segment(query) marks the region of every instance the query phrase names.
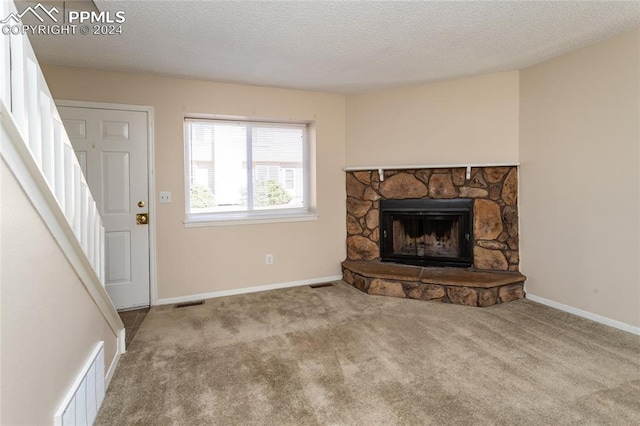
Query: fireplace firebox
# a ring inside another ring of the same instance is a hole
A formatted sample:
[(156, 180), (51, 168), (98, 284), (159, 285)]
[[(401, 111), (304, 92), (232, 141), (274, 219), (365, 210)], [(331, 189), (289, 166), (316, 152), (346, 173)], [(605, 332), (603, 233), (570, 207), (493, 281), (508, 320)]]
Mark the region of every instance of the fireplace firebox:
[(394, 262), (422, 266), (472, 267), (473, 223), (473, 199), (432, 200), (434, 199), (393, 200), (380, 200), (380, 226), (381, 234), (380, 241), (381, 261), (386, 262)]

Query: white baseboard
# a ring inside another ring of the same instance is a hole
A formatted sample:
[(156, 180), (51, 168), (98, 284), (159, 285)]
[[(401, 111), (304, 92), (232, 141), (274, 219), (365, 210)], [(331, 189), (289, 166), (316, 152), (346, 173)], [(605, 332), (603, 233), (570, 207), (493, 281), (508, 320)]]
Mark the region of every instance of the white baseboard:
[(120, 359), (121, 355), (121, 354), (120, 350), (116, 350), (116, 352), (107, 372), (105, 376), (105, 393), (112, 379)]
[(126, 328), (121, 328), (123, 329), (120, 329), (117, 335), (117, 351), (120, 355), (126, 353)]
[(106, 391), (118, 365), (121, 355), (126, 352), (126, 331), (123, 327), (118, 333), (116, 338), (117, 340), (117, 345), (116, 352), (105, 377), (105, 391)]
[(279, 289), (323, 283), (343, 279), (341, 274), (332, 276), (296, 281), (258, 286), (249, 287), (238, 289), (227, 290), (183, 296), (170, 298), (158, 299), (156, 304), (163, 305), (188, 302), (205, 299), (236, 295)]
[(602, 316), (586, 311), (557, 302), (527, 293), (526, 298), (532, 301), (546, 305), (572, 314), (612, 327), (637, 335), (640, 335), (640, 327), (633, 326), (625, 323)]

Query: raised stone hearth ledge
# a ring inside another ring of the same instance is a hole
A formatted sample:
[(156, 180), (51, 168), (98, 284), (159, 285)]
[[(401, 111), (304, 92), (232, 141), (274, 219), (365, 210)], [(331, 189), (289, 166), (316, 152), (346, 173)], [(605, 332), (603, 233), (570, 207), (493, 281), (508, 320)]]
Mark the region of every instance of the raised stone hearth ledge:
[(489, 272), (455, 268), (443, 268), (423, 267), (373, 261), (357, 261), (347, 260), (342, 263), (344, 280), (358, 289), (368, 294), (442, 302), (470, 306), (486, 307), (500, 303), (505, 303), (525, 297), (524, 286), (525, 276), (519, 272)]

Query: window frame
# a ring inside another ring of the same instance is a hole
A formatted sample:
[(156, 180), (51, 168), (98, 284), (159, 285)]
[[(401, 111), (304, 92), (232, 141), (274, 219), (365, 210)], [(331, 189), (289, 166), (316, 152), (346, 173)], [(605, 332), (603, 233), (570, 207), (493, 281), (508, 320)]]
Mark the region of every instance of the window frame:
[[(310, 140), (311, 123), (306, 121), (292, 122), (294, 121), (263, 120), (236, 118), (214, 118), (194, 116), (185, 116), (183, 123), (183, 137), (185, 160), (184, 174), (185, 194), (185, 227), (213, 226), (281, 222), (291, 222), (311, 220), (316, 220), (318, 216), (310, 207), (311, 182), (312, 178), (311, 172), (315, 169), (311, 163)], [(252, 194), (253, 186), (254, 166), (252, 155), (252, 142), (251, 127), (258, 127), (293, 128), (302, 129), (303, 164), (302, 169), (303, 181), (302, 185), (303, 191), (302, 207), (267, 209), (254, 209), (252, 197), (247, 196), (247, 209), (219, 212), (190, 212), (190, 197), (193, 175), (191, 161), (191, 140), (189, 135), (190, 123), (201, 122), (231, 124), (247, 128), (246, 147), (247, 175), (247, 194)]]
[[(295, 169), (290, 167), (282, 168), (284, 177), (283, 182), (284, 182), (283, 187), (284, 185), (285, 190), (294, 190), (294, 192), (296, 188), (295, 181)], [(290, 171), (291, 175), (290, 180), (287, 175)], [(287, 187), (289, 182), (291, 187)]]

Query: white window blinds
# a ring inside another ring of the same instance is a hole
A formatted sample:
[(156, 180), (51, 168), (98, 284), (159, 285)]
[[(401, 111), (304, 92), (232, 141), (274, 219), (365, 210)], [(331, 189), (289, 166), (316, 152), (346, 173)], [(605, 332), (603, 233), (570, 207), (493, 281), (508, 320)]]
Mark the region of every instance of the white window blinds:
[(307, 126), (303, 124), (289, 124), (193, 119), (186, 119), (185, 124), (185, 137), (187, 196), (187, 214), (216, 214), (240, 212), (247, 214), (254, 212), (276, 214), (281, 211), (307, 210), (307, 165), (306, 140)]

